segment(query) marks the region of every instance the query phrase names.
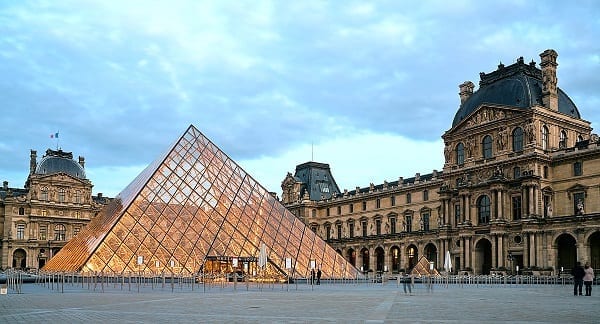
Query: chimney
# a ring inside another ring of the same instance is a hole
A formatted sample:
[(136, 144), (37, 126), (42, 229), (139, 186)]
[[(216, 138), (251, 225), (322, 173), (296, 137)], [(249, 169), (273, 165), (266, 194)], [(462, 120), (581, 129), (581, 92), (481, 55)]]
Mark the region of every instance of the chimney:
[(85, 168), (85, 158), (83, 156), (79, 156), (78, 159), (80, 161), (78, 161), (82, 168)]
[(557, 52), (551, 49), (549, 49), (540, 54), (541, 61), (540, 65), (542, 70), (542, 81), (543, 85), (542, 92), (542, 102), (545, 107), (551, 110), (558, 111), (558, 103), (557, 80), (557, 73), (556, 75), (557, 65), (556, 60), (558, 55)]
[(37, 152), (34, 150), (30, 150), (30, 174), (33, 174), (35, 171), (37, 163), (36, 161), (37, 159)]
[(103, 193), (99, 192), (97, 195), (98, 198), (102, 198), (103, 197)]
[(3, 181), (3, 188), (4, 190), (8, 190), (8, 181)]
[(459, 85), (460, 92), (459, 93), (461, 102), (461, 106), (473, 93), (474, 85), (471, 81), (465, 81), (465, 82)]

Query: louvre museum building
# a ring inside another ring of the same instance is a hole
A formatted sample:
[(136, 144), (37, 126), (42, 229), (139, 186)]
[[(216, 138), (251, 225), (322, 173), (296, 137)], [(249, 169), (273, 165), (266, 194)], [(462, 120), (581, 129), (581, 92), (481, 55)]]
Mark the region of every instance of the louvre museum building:
[(441, 270), (448, 252), (455, 272), (477, 274), (504, 273), (558, 274), (569, 271), (576, 261), (590, 262), (593, 268), (600, 268), (600, 148), (598, 138), (575, 104), (557, 84), (557, 52), (547, 49), (540, 56), (539, 68), (535, 61), (527, 63), (521, 58), (509, 66), (499, 65), (496, 71), (480, 74), (479, 89), (470, 80), (459, 85), (460, 105), (448, 130), (443, 134), (445, 162), (441, 171), (435, 170), (340, 192), (328, 164), (309, 162), (297, 166), (294, 174), (288, 173), (282, 183), (284, 205), (357, 268), (365, 272), (408, 272), (423, 256)]

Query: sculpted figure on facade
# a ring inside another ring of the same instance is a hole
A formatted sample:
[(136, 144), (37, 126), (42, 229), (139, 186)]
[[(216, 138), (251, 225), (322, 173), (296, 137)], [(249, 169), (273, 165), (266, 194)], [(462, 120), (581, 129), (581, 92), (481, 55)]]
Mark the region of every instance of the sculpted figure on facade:
[(452, 149), (449, 143), (446, 142), (445, 145), (444, 150), (445, 162), (448, 163), (450, 162), (452, 151)]

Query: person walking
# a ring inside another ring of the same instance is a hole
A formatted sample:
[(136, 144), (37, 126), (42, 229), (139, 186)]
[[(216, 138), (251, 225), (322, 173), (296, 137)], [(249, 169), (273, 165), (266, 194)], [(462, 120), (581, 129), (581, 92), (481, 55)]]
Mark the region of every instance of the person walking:
[(314, 269), (315, 268), (311, 269), (311, 277), (310, 284), (313, 285), (314, 285), (315, 281), (315, 273)]
[(591, 296), (592, 286), (593, 281), (594, 277), (594, 273), (593, 269), (587, 261), (584, 268), (584, 275), (583, 280), (585, 287), (585, 295), (587, 296)]
[(571, 271), (572, 277), (573, 275), (574, 287), (574, 294), (575, 296), (580, 295), (582, 295), (583, 277), (584, 279), (585, 272), (580, 262), (576, 262), (576, 264), (572, 270)]
[(405, 273), (402, 280), (403, 284), (403, 289), (405, 294), (409, 293), (408, 294), (412, 295), (412, 276), (407, 273)]
[(320, 269), (318, 269), (317, 272), (317, 279), (316, 284), (319, 285), (320, 285), (320, 281), (322, 273)]

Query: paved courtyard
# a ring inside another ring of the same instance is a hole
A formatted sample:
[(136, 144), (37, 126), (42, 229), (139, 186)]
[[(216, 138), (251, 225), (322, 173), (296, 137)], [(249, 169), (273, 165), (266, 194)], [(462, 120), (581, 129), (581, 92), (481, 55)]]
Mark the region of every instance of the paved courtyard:
[(600, 289), (595, 286), (594, 297), (574, 296), (570, 285), (452, 285), (446, 286), (436, 285), (430, 292), (424, 284), (416, 284), (412, 295), (406, 295), (397, 283), (377, 284), (326, 284), (312, 287), (305, 284), (264, 286), (237, 284), (207, 286), (196, 285), (193, 292), (190, 286), (141, 286), (139, 294), (136, 285), (106, 285), (103, 292), (98, 285), (95, 291), (86, 287), (65, 285), (63, 293), (35, 284), (24, 284), (21, 295), (9, 290), (9, 294), (0, 296), (0, 323), (95, 323), (104, 322), (137, 323), (171, 322), (186, 323), (389, 323), (395, 322), (420, 323), (596, 323), (600, 321), (597, 311), (600, 300)]

